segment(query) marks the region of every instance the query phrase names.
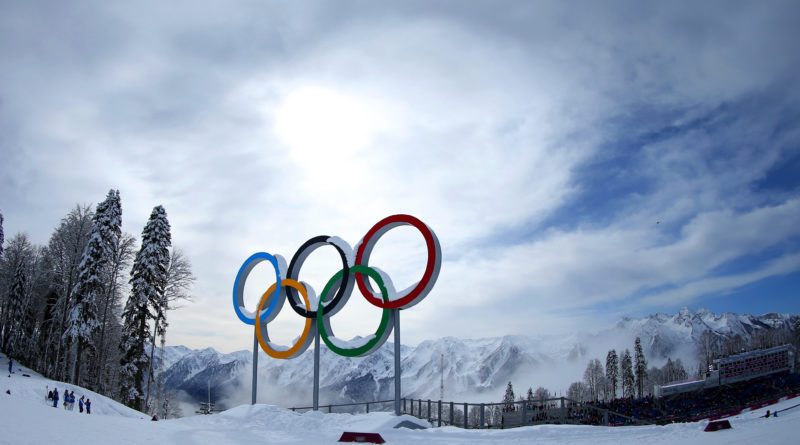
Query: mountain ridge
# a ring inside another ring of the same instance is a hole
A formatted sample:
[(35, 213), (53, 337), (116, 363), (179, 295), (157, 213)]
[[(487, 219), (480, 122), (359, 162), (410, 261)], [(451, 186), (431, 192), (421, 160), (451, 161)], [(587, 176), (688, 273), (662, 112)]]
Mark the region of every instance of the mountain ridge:
[[(695, 369), (695, 345), (704, 331), (721, 340), (738, 335), (747, 341), (761, 331), (783, 328), (792, 330), (798, 315), (771, 313), (757, 316), (727, 312), (716, 314), (706, 309), (695, 311), (683, 307), (677, 314), (658, 313), (639, 318), (623, 317), (613, 326), (595, 334), (581, 333), (565, 336), (530, 336), (514, 335), (477, 339), (446, 337), (424, 341), (414, 347), (401, 345), (402, 392), (405, 397), (438, 400), (444, 382), (445, 400), (486, 401), (500, 397), (508, 381), (527, 387), (545, 386), (555, 393), (562, 392), (570, 383), (581, 379), (587, 361), (596, 357), (604, 363), (607, 350), (633, 349), (634, 337), (640, 337), (650, 365), (660, 366), (668, 358), (680, 358), (690, 371)], [(164, 380), (166, 389), (182, 391), (192, 400), (206, 400), (208, 390), (225, 407), (249, 402), (252, 373), (252, 351), (242, 350), (226, 354), (210, 348), (192, 350), (183, 346), (170, 346), (165, 351), (171, 360), (165, 360)], [(339, 356), (324, 347), (320, 352), (320, 399), (325, 403), (347, 403), (391, 399), (393, 395), (394, 360), (392, 343), (388, 342), (372, 355), (353, 359)], [(259, 398), (285, 406), (306, 406), (310, 404), (313, 373), (313, 354), (307, 353), (293, 360), (273, 360), (259, 350)]]

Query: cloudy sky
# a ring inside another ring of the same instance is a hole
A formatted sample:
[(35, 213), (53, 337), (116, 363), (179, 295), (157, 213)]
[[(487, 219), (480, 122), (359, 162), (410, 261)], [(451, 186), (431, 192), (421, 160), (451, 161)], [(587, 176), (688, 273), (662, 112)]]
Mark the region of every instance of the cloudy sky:
[[(232, 351), (252, 346), (252, 329), (234, 315), (230, 293), (237, 270), (251, 253), (265, 251), (290, 258), (305, 240), (322, 234), (339, 236), (354, 246), (379, 219), (398, 212), (415, 215), (435, 230), (444, 251), (440, 277), (429, 298), (401, 314), (404, 344), (449, 335), (474, 338), (510, 334), (564, 333), (608, 327), (620, 317), (675, 311), (683, 307), (750, 313), (800, 312), (800, 50), (800, 2), (653, 2), (503, 1), (399, 2), (36, 2), (4, 0), (0, 5), (0, 196), (6, 239), (21, 231), (44, 245), (61, 218), (78, 203), (98, 203), (112, 187), (121, 191), (124, 231), (139, 236), (152, 208), (161, 203), (167, 209), (174, 243), (191, 259), (195, 276), (194, 301), (171, 313), (168, 343)], [(371, 259), (404, 288), (420, 278), (426, 257), (421, 235), (405, 226), (382, 237)], [(342, 338), (372, 333), (380, 313), (356, 294), (331, 323)], [(323, 247), (310, 256), (300, 276), (318, 290), (339, 268), (335, 250)], [(274, 339), (286, 345), (299, 334), (301, 320), (287, 306), (270, 327)], [(266, 269), (256, 269), (245, 290), (251, 307), (270, 282)]]

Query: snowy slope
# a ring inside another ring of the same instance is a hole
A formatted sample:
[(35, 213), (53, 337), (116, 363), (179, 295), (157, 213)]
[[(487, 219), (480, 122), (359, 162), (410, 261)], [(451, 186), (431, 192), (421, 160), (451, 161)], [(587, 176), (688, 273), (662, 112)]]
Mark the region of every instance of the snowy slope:
[[(729, 418), (734, 429), (710, 433), (703, 432), (706, 422), (660, 426), (626, 427), (602, 427), (545, 425), (503, 430), (467, 430), (451, 427), (416, 430), (392, 428), (400, 421), (413, 419), (407, 416), (396, 417), (387, 413), (372, 413), (367, 415), (325, 414), (318, 412), (296, 413), (269, 405), (243, 405), (218, 414), (152, 422), (139, 413), (79, 387), (70, 387), (77, 394), (90, 395), (94, 403), (92, 415), (52, 408), (43, 402), (43, 393), (48, 386), (65, 387), (63, 383), (50, 381), (23, 368), (4, 380), (0, 397), (0, 443), (19, 445), (57, 443), (67, 440), (89, 445), (139, 444), (150, 443), (182, 445), (202, 443), (227, 444), (269, 443), (278, 445), (306, 443), (336, 444), (343, 431), (376, 432), (392, 445), (445, 444), (615, 444), (744, 444), (781, 444), (796, 443), (796, 427), (800, 421), (800, 407), (788, 409), (799, 402), (795, 399)], [(773, 411), (787, 409), (777, 418), (762, 418), (767, 408)], [(0, 363), (7, 364), (4, 356), (0, 356)], [(28, 373), (32, 377), (23, 377), (21, 373)]]
[[(47, 379), (15, 361), (13, 374), (7, 374), (8, 359), (4, 354), (0, 354), (0, 362), (3, 366), (4, 372), (8, 377), (3, 378), (4, 384), (0, 386), (3, 392), (10, 391), (12, 394), (3, 394), (6, 398), (1, 405), (13, 405), (13, 401), (24, 400), (53, 411), (58, 411), (70, 415), (79, 415), (78, 400), (82, 396), (91, 400), (92, 415), (109, 415), (133, 418), (145, 418), (144, 414), (123, 405), (109, 398), (89, 390), (73, 385)], [(65, 390), (74, 392), (76, 399), (74, 411), (65, 411), (62, 403)], [(53, 408), (52, 403), (46, 400), (47, 392), (57, 387), (60, 399), (58, 408)]]

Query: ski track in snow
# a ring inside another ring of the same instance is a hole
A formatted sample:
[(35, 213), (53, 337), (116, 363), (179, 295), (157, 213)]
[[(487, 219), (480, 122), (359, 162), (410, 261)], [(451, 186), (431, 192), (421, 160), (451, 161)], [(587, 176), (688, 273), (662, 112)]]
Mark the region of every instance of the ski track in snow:
[[(394, 429), (393, 425), (402, 420), (417, 420), (408, 416), (396, 417), (388, 413), (350, 414), (297, 413), (270, 405), (243, 405), (218, 414), (152, 422), (149, 417), (105, 397), (79, 387), (46, 379), (24, 367), (16, 368), (14, 374), (4, 378), (0, 396), (0, 443), (17, 445), (55, 443), (66, 440), (87, 445), (137, 444), (150, 443), (185, 445), (201, 443), (228, 444), (268, 443), (273, 444), (335, 444), (343, 431), (377, 432), (390, 444), (408, 445), (431, 444), (649, 444), (783, 444), (796, 443), (796, 430), (800, 416), (800, 407), (786, 411), (777, 418), (761, 418), (768, 408), (774, 412), (800, 403), (800, 399), (793, 399), (730, 418), (733, 429), (714, 432), (704, 432), (707, 421), (663, 426), (609, 427), (544, 425), (504, 430), (465, 430), (453, 427), (433, 428), (424, 430)], [(62, 405), (55, 409), (44, 400), (48, 388), (58, 387), (63, 402), (63, 389), (74, 390), (77, 398), (84, 394), (92, 400), (92, 415), (64, 410)], [(0, 363), (7, 366), (7, 359), (0, 354)]]

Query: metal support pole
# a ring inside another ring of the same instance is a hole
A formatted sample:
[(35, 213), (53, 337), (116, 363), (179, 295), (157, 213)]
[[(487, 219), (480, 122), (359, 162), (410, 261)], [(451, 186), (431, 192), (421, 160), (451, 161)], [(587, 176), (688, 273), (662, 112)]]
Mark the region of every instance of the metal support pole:
[(315, 334), (314, 363), (313, 400), (313, 410), (318, 412), (319, 408), (319, 372), (320, 350), (320, 334), (318, 330), (314, 328)]
[(527, 401), (526, 401), (522, 403), (522, 424), (523, 426), (528, 424), (528, 420), (527, 415), (528, 417), (527, 410)]
[(464, 429), (468, 429), (468, 403), (465, 402), (464, 405)]
[(427, 404), (427, 418), (429, 421), (432, 417), (431, 406), (431, 401), (432, 400), (428, 399)]
[(561, 423), (562, 425), (566, 423), (566, 409), (565, 404), (564, 397), (561, 397), (560, 400), (561, 407), (560, 409)]
[[(254, 328), (254, 335), (253, 358), (252, 362), (253, 366), (253, 372), (251, 390), (252, 390), (251, 403), (252, 405), (256, 404), (257, 392), (257, 382), (258, 360), (258, 342), (256, 333)], [(258, 320), (255, 321), (258, 323)]]
[(395, 413), (397, 416), (401, 415), (400, 403), (401, 387), (400, 349), (400, 330), (399, 309), (391, 309), (394, 325), (394, 354), (395, 374), (394, 378), (395, 400), (394, 398), (395, 406)]
[(441, 427), (442, 423), (442, 402), (440, 399), (438, 402), (438, 416), (437, 414), (438, 422), (438, 427)]
[(483, 403), (481, 403), (480, 408), (480, 424), (479, 428), (482, 429), (484, 428), (485, 422), (485, 404)]
[(451, 401), (450, 403), (449, 416), (449, 424), (452, 426), (454, 426), (454, 402)]

